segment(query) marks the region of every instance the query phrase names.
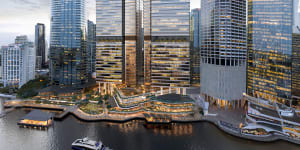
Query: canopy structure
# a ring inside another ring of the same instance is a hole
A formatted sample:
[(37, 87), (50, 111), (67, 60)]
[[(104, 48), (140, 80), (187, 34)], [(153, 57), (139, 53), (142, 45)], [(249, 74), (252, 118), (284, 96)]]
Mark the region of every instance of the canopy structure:
[(52, 117), (52, 115), (48, 113), (44, 112), (40, 110), (34, 110), (32, 111), (22, 118), (21, 120), (27, 120), (42, 121), (47, 121), (51, 119)]

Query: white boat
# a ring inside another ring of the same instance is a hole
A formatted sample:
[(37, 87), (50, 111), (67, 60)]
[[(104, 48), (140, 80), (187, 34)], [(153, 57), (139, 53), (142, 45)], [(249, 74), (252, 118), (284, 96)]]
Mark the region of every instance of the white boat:
[(89, 139), (86, 137), (87, 138), (79, 139), (75, 140), (72, 144), (72, 149), (75, 150), (105, 150), (105, 148), (101, 141), (97, 142)]

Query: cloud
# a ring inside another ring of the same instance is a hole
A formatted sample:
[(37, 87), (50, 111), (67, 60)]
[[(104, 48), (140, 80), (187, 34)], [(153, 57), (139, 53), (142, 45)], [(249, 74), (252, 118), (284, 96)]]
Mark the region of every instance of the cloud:
[[(34, 26), (38, 23), (45, 23), (47, 32), (46, 33), (47, 39), (49, 39), (50, 31), (50, 18), (51, 0), (0, 0), (0, 46), (4, 44), (8, 44), (13, 41), (16, 35), (25, 34), (32, 38), (34, 34)], [(87, 11), (88, 9), (87, 18), (95, 22), (96, 18), (96, 0), (87, 0)], [(195, 8), (199, 6), (201, 0), (191, 0), (191, 8)]]

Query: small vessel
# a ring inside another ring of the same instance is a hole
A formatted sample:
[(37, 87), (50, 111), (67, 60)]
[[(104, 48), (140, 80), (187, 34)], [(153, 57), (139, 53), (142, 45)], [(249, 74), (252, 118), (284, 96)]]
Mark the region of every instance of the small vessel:
[(72, 144), (72, 149), (75, 150), (104, 150), (106, 149), (102, 143), (101, 141), (97, 142), (89, 139), (86, 137), (82, 139), (79, 139), (75, 140)]

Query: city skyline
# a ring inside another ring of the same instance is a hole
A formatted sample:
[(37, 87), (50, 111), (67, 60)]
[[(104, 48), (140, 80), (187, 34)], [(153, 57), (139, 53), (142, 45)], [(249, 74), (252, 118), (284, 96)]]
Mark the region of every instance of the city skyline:
[[(5, 1), (0, 7), (0, 13), (5, 15), (0, 15), (0, 45), (7, 45), (14, 42), (14, 38), (19, 35), (27, 35), (30, 41), (34, 41), (34, 33), (35, 29), (34, 27), (37, 23), (41, 23), (45, 24), (46, 30), (46, 40), (48, 44), (50, 40), (50, 0), (12, 0), (10, 1)], [(87, 18), (92, 21), (96, 23), (96, 0), (87, 0), (87, 7), (88, 11)], [(191, 9), (200, 7), (201, 0), (191, 0)]]
[(299, 149), (300, 139), (300, 0), (10, 0), (0, 6), (0, 67), (0, 149), (91, 149), (95, 150), (126, 149), (134, 150), (197, 149), (228, 149), (232, 150), (249, 149), (275, 150), (283, 147), (290, 150)]

